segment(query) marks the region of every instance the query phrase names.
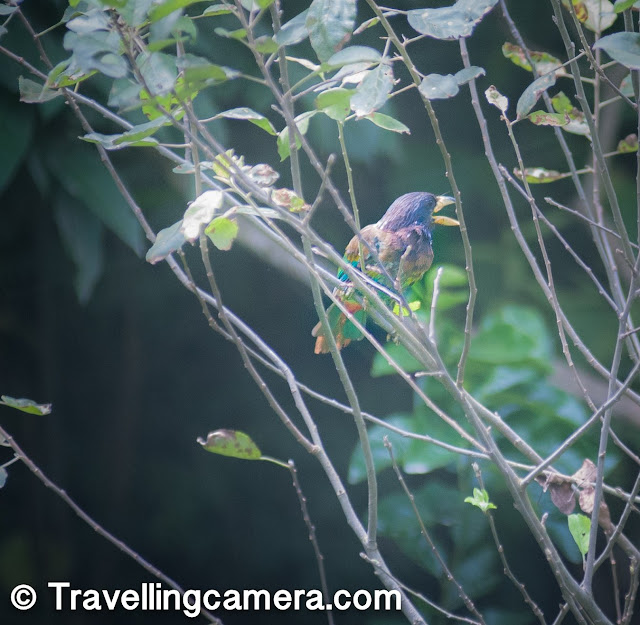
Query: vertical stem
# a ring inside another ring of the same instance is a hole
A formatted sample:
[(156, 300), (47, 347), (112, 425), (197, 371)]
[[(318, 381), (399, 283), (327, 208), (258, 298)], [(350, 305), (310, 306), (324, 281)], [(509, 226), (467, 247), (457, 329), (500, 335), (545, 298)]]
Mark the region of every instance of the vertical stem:
[[(361, 228), (357, 203), (354, 188), (352, 170), (344, 137), (344, 122), (337, 121), (339, 141), (347, 175), (348, 185), (348, 189), (352, 206), (353, 213), (357, 231), (360, 232)], [(365, 257), (361, 238), (358, 238), (358, 251), (361, 271), (365, 273)]]

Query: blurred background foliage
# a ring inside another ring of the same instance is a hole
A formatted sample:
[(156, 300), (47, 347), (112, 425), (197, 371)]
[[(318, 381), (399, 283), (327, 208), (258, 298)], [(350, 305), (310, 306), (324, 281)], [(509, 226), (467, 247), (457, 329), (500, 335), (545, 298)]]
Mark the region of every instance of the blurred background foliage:
[[(195, 438), (217, 428), (235, 428), (250, 433), (266, 455), (296, 460), (333, 589), (377, 586), (318, 466), (296, 445), (251, 383), (234, 348), (209, 330), (197, 304), (164, 265), (151, 266), (142, 260), (148, 244), (92, 147), (76, 140), (83, 132), (60, 98), (39, 106), (19, 102), (18, 78), (25, 70), (5, 58), (0, 64), (0, 186), (3, 226), (0, 232), (0, 377), (3, 393), (54, 403), (54, 413), (43, 418), (2, 410), (3, 423), (53, 480), (108, 529), (187, 588), (318, 588), (316, 564), (288, 473), (275, 466), (261, 466), (204, 454)], [(585, 407), (549, 379), (560, 352), (553, 319), (510, 230), (485, 155), (465, 88), (459, 97), (434, 103), (462, 194), (476, 262), (478, 339), (469, 366), (469, 383), (481, 401), (502, 413), (528, 439), (550, 449), (588, 415)], [(0, 518), (0, 594), (5, 598), (14, 584), (66, 579), (86, 588), (126, 588), (150, 580), (144, 571), (101, 539), (18, 464), (13, 466), (1, 495), (4, 513)], [(471, 596), (502, 611), (493, 611), (492, 623), (529, 623), (521, 598), (507, 584), (480, 511), (462, 502), (475, 485), (470, 467), (443, 451), (390, 437), (433, 534)], [(331, 359), (314, 356), (310, 328), (317, 322), (307, 286), (238, 243), (229, 253), (212, 252), (227, 305), (265, 337), (310, 385), (327, 394), (342, 397)], [(395, 98), (382, 109), (410, 127), (411, 135), (389, 134), (366, 122), (346, 124), (346, 132), (363, 224), (375, 221), (396, 196), (412, 190), (449, 191), (443, 164), (421, 102), (413, 90)], [(409, 585), (455, 609), (460, 601), (434, 562), (391, 471), (381, 472), (383, 548), (394, 571)], [(125, 150), (111, 155), (156, 231), (179, 220), (193, 193), (188, 177), (171, 175), (171, 166), (152, 151)], [(609, 364), (617, 325), (583, 272), (576, 268), (554, 237), (547, 238), (560, 300), (598, 358)], [(435, 427), (404, 384), (386, 372), (370, 347), (359, 343), (344, 353), (365, 410), (423, 432)], [(483, 476), (500, 513), (496, 518), (511, 565), (543, 607), (553, 612), (562, 598), (545, 588), (548, 567), (491, 470)], [(530, 74), (505, 59), (500, 46), (511, 39), (502, 20), (490, 13), (469, 40), (471, 62), (487, 69), (481, 87), (494, 83), (513, 103), (531, 81)], [(339, 472), (349, 475), (358, 509), (363, 510), (366, 497), (353, 422), (342, 414), (312, 402), (315, 417)], [(280, 164), (274, 139), (251, 124), (221, 119), (209, 127), (219, 140), (252, 163), (271, 163), (291, 187), (287, 163)], [(267, 90), (254, 82), (235, 80), (202, 92), (197, 112), (205, 117), (233, 107), (250, 106), (281, 126)], [(236, 27), (227, 16), (195, 21), (197, 53), (250, 74), (255, 72), (250, 54), (240, 43), (215, 35), (214, 27)], [(536, 1), (507, 2), (530, 48), (565, 56), (548, 14)], [(550, 129), (523, 123), (516, 128), (525, 163), (565, 170)], [(465, 308), (454, 297), (440, 302), (439, 333), (449, 363), (455, 363)], [(424, 70), (445, 74), (460, 70), (457, 55), (446, 52), (450, 43), (425, 40), (415, 47), (415, 63)], [(2, 623), (85, 623), (87, 614), (54, 613), (44, 597), (35, 609), (22, 615), (0, 601)], [(326, 201), (314, 219), (318, 231), (340, 250), (353, 234)], [(587, 262), (595, 256), (586, 228), (569, 215), (552, 213), (553, 221)], [(614, 172), (626, 219), (634, 220), (634, 159), (619, 158)], [(465, 268), (458, 234), (442, 228), (435, 235), (436, 264)], [(324, 157), (339, 150), (335, 123), (319, 114), (310, 123), (308, 137)], [(57, 22), (67, 6), (59, 0), (46, 3), (24, 2), (23, 9), (38, 32)], [(38, 66), (38, 55), (26, 31), (15, 21), (0, 43)], [(610, 147), (634, 129), (634, 120), (614, 104), (603, 115)], [(565, 555), (580, 568), (580, 558), (563, 528), (566, 522), (541, 493), (538, 507), (550, 513)], [(498, 159), (512, 169), (514, 160), (498, 115), (488, 115)], [(339, 615), (340, 623), (395, 623), (403, 617), (352, 612)], [(619, 431), (632, 447), (638, 448), (638, 414), (619, 420)], [(65, 57), (61, 27), (42, 40), (55, 63)], [(628, 490), (632, 476), (627, 465), (614, 455), (611, 481)], [(97, 76), (82, 86), (85, 93), (105, 102), (111, 85)], [(589, 151), (584, 137), (567, 136), (579, 167)], [(569, 183), (554, 183), (554, 197), (569, 206), (573, 200)], [(362, 33), (358, 43), (381, 48), (376, 29)], [(435, 382), (422, 380), (428, 396), (446, 402)], [(571, 452), (564, 456), (566, 472), (576, 471), (582, 459)], [(284, 0), (284, 21), (298, 13), (302, 3)], [(181, 622), (182, 615), (152, 614), (155, 623)], [(112, 125), (91, 113), (97, 132), (114, 132)], [(222, 614), (225, 624), (247, 622), (247, 614)], [(346, 175), (336, 166), (335, 180), (346, 197)], [(299, 623), (298, 613), (278, 613), (280, 623)], [(90, 623), (112, 623), (112, 614), (91, 614)], [(251, 614), (252, 623), (272, 623), (273, 614)], [(130, 613), (127, 623), (149, 622), (147, 614)], [(325, 623), (323, 614), (305, 614), (305, 622)], [(425, 5), (408, 0), (394, 3), (403, 10)], [(518, 198), (516, 204), (525, 220), (531, 209)], [(317, 187), (316, 177), (309, 175), (309, 198)], [(361, 3), (357, 20), (370, 17)], [(421, 296), (428, 302), (430, 277)], [(299, 56), (312, 53), (302, 42)], [(284, 406), (292, 402), (282, 387)]]

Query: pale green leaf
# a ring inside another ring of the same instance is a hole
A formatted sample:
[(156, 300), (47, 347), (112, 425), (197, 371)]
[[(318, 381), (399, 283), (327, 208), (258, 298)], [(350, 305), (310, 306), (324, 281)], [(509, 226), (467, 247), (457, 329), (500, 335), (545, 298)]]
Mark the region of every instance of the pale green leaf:
[(266, 131), (270, 134), (275, 136), (277, 132), (270, 121), (263, 115), (247, 107), (240, 107), (225, 111), (216, 115), (215, 118), (223, 118), (239, 120), (247, 120)]
[(439, 39), (457, 39), (471, 35), (475, 27), (490, 10), (494, 7), (498, 0), (458, 0), (454, 5), (446, 7), (410, 10), (407, 14), (409, 23), (414, 29), (423, 34)]
[(594, 44), (594, 48), (599, 48), (605, 51), (611, 58), (630, 69), (640, 69), (640, 34), (633, 32), (618, 32), (604, 37)]
[(256, 460), (260, 459), (262, 455), (260, 450), (253, 440), (246, 434), (240, 431), (234, 430), (223, 429), (208, 433), (206, 441), (200, 437), (196, 440), (204, 449), (212, 453), (247, 460)]
[(52, 409), (52, 404), (39, 404), (33, 400), (22, 398), (14, 398), (3, 394), (0, 399), (5, 405), (30, 414), (39, 415), (46, 415), (50, 413)]
[(53, 90), (44, 85), (30, 79), (20, 76), (18, 81), (20, 96), (20, 101), (27, 103), (42, 103), (53, 99), (61, 95), (61, 92), (57, 90)]
[(519, 99), (516, 108), (517, 114), (517, 118), (520, 119), (524, 117), (529, 113), (540, 97), (544, 92), (555, 84), (556, 78), (554, 73), (550, 73), (542, 76), (537, 79), (527, 87)]
[(221, 216), (215, 218), (205, 229), (205, 233), (217, 248), (223, 251), (227, 251), (231, 249), (233, 243), (237, 236), (239, 229), (236, 220)]
[(274, 40), (279, 46), (293, 45), (301, 42), (309, 36), (309, 32), (306, 24), (308, 8), (300, 13), (295, 17), (284, 24), (282, 26), (278, 33), (274, 36)]
[(590, 518), (582, 514), (572, 514), (568, 516), (568, 524), (569, 530), (579, 550), (583, 557), (587, 554), (589, 547), (589, 539), (591, 523)]
[(186, 240), (182, 230), (182, 220), (158, 232), (155, 242), (147, 252), (145, 259), (151, 264), (155, 264), (182, 248)]
[(428, 74), (422, 81), (419, 87), (420, 93), (429, 100), (434, 99), (446, 99), (455, 96), (459, 91), (459, 86), (456, 78), (452, 75)]
[(486, 71), (482, 68), (477, 66), (470, 66), (470, 67), (459, 70), (454, 76), (459, 86), (467, 83), (476, 78), (486, 75)]
[(381, 60), (382, 56), (378, 51), (373, 48), (365, 46), (349, 46), (332, 55), (325, 64), (332, 68), (336, 68), (355, 63), (377, 63)]
[(566, 113), (549, 113), (545, 111), (540, 110), (530, 113), (527, 118), (536, 125), (559, 126), (566, 126), (570, 121), (569, 115)]
[(552, 182), (567, 177), (567, 175), (554, 170), (551, 170), (540, 167), (533, 167), (524, 169), (524, 176), (522, 171), (518, 169), (514, 169), (514, 174), (521, 179), (525, 178), (530, 184), (547, 183)]
[(155, 22), (169, 15), (173, 12), (179, 10), (196, 3), (208, 1), (210, 0), (164, 0), (160, 3), (155, 5), (148, 15), (151, 22)]
[[(290, 156), (289, 129), (287, 125), (278, 135), (277, 142), (278, 153), (282, 162), (283, 161)], [(314, 110), (303, 113), (295, 118), (296, 126), (301, 135), (305, 135), (307, 133), (310, 118), (318, 112)], [(298, 136), (296, 134), (295, 141), (296, 146), (299, 150), (301, 146), (301, 142)]]
[(377, 112), (370, 114), (364, 118), (370, 121), (376, 125), (382, 128), (393, 132), (410, 134), (410, 129), (401, 122), (390, 116)]
[(333, 88), (321, 92), (317, 97), (315, 101), (316, 108), (324, 113), (332, 119), (339, 121), (344, 121), (350, 112), (350, 100), (355, 91), (342, 88)]
[(328, 61), (350, 37), (355, 26), (356, 10), (356, 0), (313, 0), (308, 10), (305, 24), (308, 30), (311, 44), (321, 62)]
[(385, 104), (393, 88), (394, 80), (392, 68), (388, 65), (382, 63), (375, 68), (369, 71), (356, 90), (356, 92), (351, 99), (351, 108), (355, 113), (357, 117), (364, 117), (376, 111)]

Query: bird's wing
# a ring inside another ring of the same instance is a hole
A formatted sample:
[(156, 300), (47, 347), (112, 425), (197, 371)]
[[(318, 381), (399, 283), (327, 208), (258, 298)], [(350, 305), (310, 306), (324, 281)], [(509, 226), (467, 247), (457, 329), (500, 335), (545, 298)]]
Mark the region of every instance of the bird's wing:
[[(372, 224), (364, 227), (361, 231), (363, 254), (364, 252), (364, 264), (366, 268), (372, 261), (371, 249), (379, 250), (379, 240), (378, 238), (379, 230), (375, 224)], [(359, 241), (358, 236), (354, 236), (346, 247), (343, 258), (353, 266), (357, 268), (360, 264)], [(338, 272), (338, 278), (344, 281), (348, 281), (348, 277), (346, 273), (340, 269)]]

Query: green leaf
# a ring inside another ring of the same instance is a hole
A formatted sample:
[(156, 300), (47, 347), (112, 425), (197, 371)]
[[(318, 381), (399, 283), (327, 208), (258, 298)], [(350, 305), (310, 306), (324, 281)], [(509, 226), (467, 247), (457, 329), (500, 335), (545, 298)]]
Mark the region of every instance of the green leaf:
[(241, 120), (247, 120), (266, 131), (270, 134), (275, 136), (277, 133), (271, 122), (263, 115), (247, 107), (240, 107), (225, 111), (216, 115), (215, 118), (221, 118)]
[(309, 36), (309, 32), (306, 23), (308, 12), (308, 8), (300, 13), (295, 17), (284, 24), (278, 32), (273, 38), (276, 43), (281, 46), (292, 45), (299, 43)]
[(182, 219), (171, 226), (158, 232), (155, 242), (146, 253), (145, 260), (151, 264), (155, 264), (166, 258), (171, 254), (181, 249), (186, 241), (182, 228)]
[(569, 114), (575, 109), (569, 98), (562, 91), (557, 94), (551, 98), (551, 101), (554, 109), (559, 113), (565, 113)]
[(336, 68), (355, 63), (380, 63), (382, 56), (376, 49), (366, 46), (361, 46), (357, 45), (347, 47), (332, 55), (325, 64), (332, 68)]
[(311, 44), (321, 62), (328, 61), (344, 44), (350, 38), (355, 25), (356, 11), (356, 0), (313, 0), (308, 10), (305, 25), (308, 30)]
[(572, 102), (562, 91), (551, 98), (552, 106), (556, 112), (567, 115), (569, 120), (567, 124), (562, 126), (564, 131), (589, 137), (590, 131), (585, 119), (584, 113), (573, 106)]
[(628, 8), (632, 7), (640, 9), (640, 0), (616, 0), (614, 6), (614, 10), (616, 13), (620, 13)]
[(214, 219), (205, 229), (205, 233), (217, 248), (226, 252), (231, 249), (233, 242), (236, 238), (238, 233), (238, 226), (235, 220), (221, 216)]
[[(290, 156), (289, 133), (289, 128), (285, 127), (278, 135), (277, 142), (278, 153), (282, 162)], [(303, 135), (305, 135), (308, 129), (310, 119), (318, 111), (310, 111), (303, 113), (295, 118), (296, 126), (299, 132)], [(296, 146), (299, 150), (301, 146), (300, 140), (296, 134), (295, 141)]]
[(543, 371), (549, 371), (553, 353), (552, 346), (543, 318), (536, 310), (521, 306), (509, 305), (484, 318), (472, 343), (469, 358), (475, 361), (491, 365), (526, 364), (534, 366)]
[[(390, 343), (385, 346), (385, 352), (407, 373), (412, 373), (423, 370), (423, 365), (418, 361), (400, 344)], [(397, 373), (395, 368), (393, 368), (381, 354), (376, 353), (372, 364), (371, 373), (371, 377), (379, 377), (387, 375), (394, 375)]]
[(70, 30), (64, 35), (63, 44), (66, 50), (72, 51), (72, 57), (70, 68), (72, 72), (79, 71), (83, 73), (89, 73), (94, 70), (98, 71), (111, 78), (122, 78), (128, 74), (128, 65), (125, 59), (121, 56), (120, 47), (120, 39), (118, 33), (100, 30), (93, 30), (86, 33), (74, 32)]
[(66, 252), (73, 262), (75, 269), (74, 286), (79, 302), (84, 304), (88, 301), (104, 269), (104, 248), (103, 239), (104, 229), (102, 224), (95, 215), (84, 207), (76, 200), (63, 193), (58, 193), (53, 206), (56, 224)]
[(0, 399), (5, 405), (30, 414), (39, 415), (46, 415), (50, 413), (52, 409), (52, 404), (39, 404), (33, 400), (22, 398), (14, 398), (3, 394)]
[(484, 69), (476, 66), (472, 66), (459, 71), (454, 75), (450, 74), (446, 75), (432, 74), (425, 76), (418, 90), (428, 99), (446, 99), (455, 96), (458, 92), (460, 86), (486, 73)]
[(159, 144), (157, 140), (149, 137), (162, 127), (172, 123), (167, 117), (159, 117), (151, 121), (136, 126), (124, 133), (110, 135), (106, 135), (99, 133), (90, 133), (81, 137), (85, 141), (92, 143), (97, 143), (109, 150), (121, 149), (127, 147), (141, 147)]
[(155, 22), (167, 16), (173, 12), (187, 7), (188, 6), (201, 2), (210, 1), (208, 0), (165, 0), (160, 3), (154, 5), (151, 11), (149, 11), (149, 18), (151, 22)]
[(491, 509), (497, 509), (497, 506), (490, 502), (488, 492), (484, 489), (473, 488), (473, 497), (466, 497), (464, 501), (465, 502), (477, 507), (484, 513)]
[(459, 0), (453, 5), (448, 7), (411, 10), (407, 13), (409, 23), (417, 32), (439, 39), (457, 39), (470, 36), (476, 26), (489, 11), (494, 7), (498, 0)]
[(225, 14), (234, 13), (234, 7), (222, 4), (215, 4), (207, 7), (202, 14), (202, 16), (215, 16)]
[(620, 140), (617, 146), (617, 152), (622, 153), (633, 153), (638, 151), (638, 136), (635, 134), (630, 134), (622, 140)]
[(176, 82), (177, 75), (176, 58), (170, 55), (159, 52), (152, 53), (142, 53), (135, 59), (145, 84), (145, 88), (154, 96), (163, 95), (168, 93), (173, 89)]
[(583, 557), (587, 554), (589, 547), (589, 539), (591, 523), (590, 518), (582, 514), (572, 514), (567, 517), (569, 530)]
[(236, 156), (234, 150), (230, 149), (223, 154), (218, 154), (211, 164), (211, 167), (218, 178), (228, 181), (236, 170), (236, 168), (241, 169), (244, 167), (244, 156)]
[(540, 97), (544, 92), (555, 84), (556, 78), (554, 72), (540, 77), (528, 86), (520, 97), (518, 101), (516, 109), (517, 113), (517, 118), (521, 119), (529, 113)]
[(434, 268), (426, 274), (422, 281), (418, 282), (413, 285), (412, 290), (422, 301), (425, 310), (429, 310), (431, 305), (435, 281), (438, 269), (442, 269), (439, 282), (439, 294), (436, 306), (437, 311), (442, 312), (453, 308), (468, 301), (468, 277), (466, 271), (460, 267), (453, 265), (443, 264), (438, 267)]
[(209, 452), (225, 456), (248, 460), (259, 460), (262, 456), (261, 451), (252, 439), (246, 434), (240, 431), (234, 430), (222, 429), (208, 433), (206, 441), (200, 437), (196, 440), (203, 448)]
[(346, 119), (350, 112), (350, 104), (351, 98), (355, 91), (342, 88), (334, 88), (323, 91), (319, 94), (315, 101), (316, 108), (324, 113), (332, 119), (342, 122)]
[[(456, 463), (458, 456), (456, 452), (426, 441), (407, 437), (391, 431), (387, 428), (377, 425), (369, 428), (369, 437), (377, 473), (392, 464), (388, 451), (384, 445), (384, 438), (387, 436), (393, 447), (394, 458), (406, 474), (417, 475), (426, 474)], [(427, 433), (434, 439), (444, 443), (464, 447), (468, 445), (455, 431), (440, 418), (432, 414), (427, 414), (426, 408), (420, 407), (412, 415), (402, 414), (386, 417), (384, 422), (408, 432), (417, 433)], [(366, 480), (366, 467), (360, 445), (357, 445), (351, 459), (348, 476), (350, 483), (357, 483)]]
[(620, 13), (630, 8), (636, 4), (638, 0), (616, 0), (614, 5), (614, 9), (615, 13)]
[(524, 173), (518, 169), (514, 169), (514, 174), (521, 180), (525, 178), (528, 183), (535, 184), (550, 183), (567, 177), (567, 174), (552, 170), (540, 167), (532, 167), (530, 168), (525, 168)]
[(356, 92), (351, 99), (351, 108), (355, 113), (357, 117), (364, 117), (376, 111), (385, 104), (393, 88), (394, 82), (393, 72), (391, 66), (382, 63), (375, 68), (369, 71), (356, 90)]
[(630, 69), (640, 69), (640, 34), (633, 32), (618, 32), (604, 37), (594, 44), (593, 48), (599, 48), (605, 51), (611, 58)]
[(254, 44), (257, 51), (262, 54), (271, 54), (275, 53), (279, 49), (279, 45), (274, 41), (272, 37), (265, 35), (258, 37), (254, 40)]
[[(566, 73), (560, 60), (548, 53), (536, 51), (529, 51), (529, 56), (534, 64), (538, 74), (542, 75), (555, 70), (557, 75)], [(526, 57), (524, 50), (520, 46), (506, 42), (502, 46), (503, 55), (510, 60), (516, 65), (528, 71), (532, 71), (532, 68)]]
[(470, 66), (470, 67), (459, 70), (454, 76), (457, 82), (460, 86), (467, 83), (476, 78), (486, 75), (485, 69), (477, 66)]
[(569, 115), (566, 113), (549, 113), (545, 111), (539, 110), (531, 113), (526, 117), (534, 124), (537, 125), (560, 126), (566, 126), (570, 121)]
[(450, 74), (446, 75), (432, 74), (428, 74), (422, 81), (419, 87), (420, 92), (426, 99), (446, 99), (455, 96), (459, 91), (459, 86), (457, 81), (454, 76)]
[(376, 125), (382, 128), (393, 132), (410, 134), (410, 129), (401, 122), (390, 116), (377, 112), (375, 112), (363, 118), (370, 121)]
[(86, 73), (77, 67), (73, 66), (69, 58), (57, 64), (49, 73), (47, 77), (46, 86), (59, 88), (73, 86), (89, 78), (95, 74), (95, 70)]
[(48, 101), (62, 95), (60, 91), (51, 89), (44, 85), (30, 79), (20, 76), (18, 80), (19, 82), (20, 101), (27, 103), (40, 103)]
[(210, 63), (207, 59), (190, 54), (186, 54), (177, 60), (177, 67), (183, 71), (184, 83), (188, 89), (200, 90), (206, 87), (216, 85), (224, 82), (239, 75), (237, 71), (215, 64)]
[(247, 35), (246, 29), (242, 28), (231, 31), (227, 29), (219, 27), (214, 29), (214, 32), (218, 35), (224, 38), (239, 40), (243, 40), (246, 39)]

